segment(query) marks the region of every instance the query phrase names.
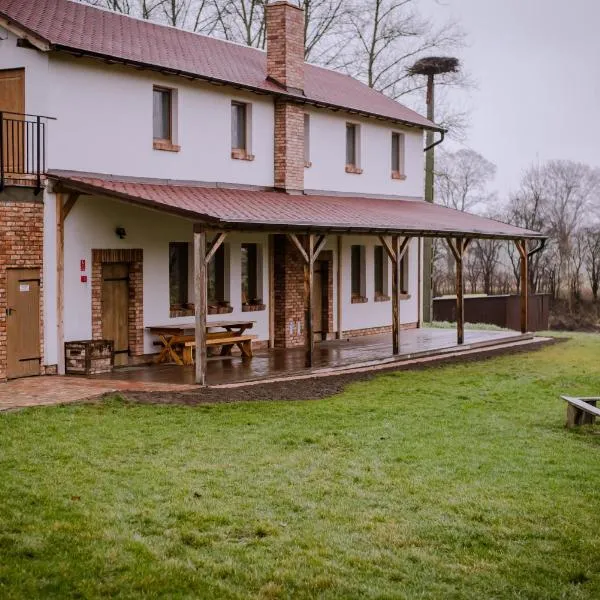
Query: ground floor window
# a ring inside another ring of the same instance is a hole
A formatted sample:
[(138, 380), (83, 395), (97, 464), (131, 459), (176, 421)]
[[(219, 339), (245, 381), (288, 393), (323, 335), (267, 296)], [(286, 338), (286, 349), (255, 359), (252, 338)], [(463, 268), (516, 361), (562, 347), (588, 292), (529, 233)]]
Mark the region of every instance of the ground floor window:
[(409, 250), (408, 247), (402, 259), (400, 269), (400, 290), (402, 294), (408, 294), (409, 284)]
[(189, 244), (186, 242), (173, 242), (169, 244), (169, 290), (170, 308), (171, 312), (189, 308), (188, 304), (189, 300), (188, 271)]
[(207, 269), (207, 292), (208, 314), (218, 314), (229, 313), (233, 310), (230, 304), (228, 291), (229, 275), (229, 258), (228, 246), (222, 243), (209, 262)]
[(366, 268), (365, 259), (365, 246), (361, 245), (351, 245), (351, 299), (352, 303), (356, 303), (367, 302), (366, 294), (365, 275)]
[(262, 245), (254, 243), (245, 243), (241, 245), (241, 284), (242, 306), (242, 311), (257, 310), (264, 310), (266, 307), (263, 302), (262, 293)]
[(389, 300), (388, 285), (388, 263), (386, 254), (383, 246), (377, 245), (374, 250), (374, 283), (375, 301), (384, 301)]

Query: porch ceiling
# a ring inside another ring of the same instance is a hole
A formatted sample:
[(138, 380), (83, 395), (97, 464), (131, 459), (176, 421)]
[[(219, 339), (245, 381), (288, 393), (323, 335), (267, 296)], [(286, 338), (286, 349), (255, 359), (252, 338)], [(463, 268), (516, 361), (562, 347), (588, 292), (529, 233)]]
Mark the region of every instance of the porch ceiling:
[(283, 192), (253, 189), (229, 188), (217, 185), (174, 181), (122, 178), (103, 175), (53, 171), (48, 174), (50, 179), (58, 183), (61, 190), (112, 197), (128, 202), (182, 216), (202, 223), (213, 229), (222, 229), (344, 233), (353, 234), (395, 234), (409, 236), (436, 237), (459, 236), (482, 238), (523, 239), (544, 239), (543, 234), (479, 216), (416, 200), (348, 196), (287, 194)]

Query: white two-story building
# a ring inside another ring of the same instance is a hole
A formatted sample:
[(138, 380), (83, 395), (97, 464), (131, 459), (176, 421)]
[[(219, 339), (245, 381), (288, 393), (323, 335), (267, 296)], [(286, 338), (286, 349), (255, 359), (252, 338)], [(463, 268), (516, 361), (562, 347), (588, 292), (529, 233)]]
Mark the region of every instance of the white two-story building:
[(306, 345), (309, 365), (315, 341), (391, 331), (397, 353), (400, 329), (420, 327), (422, 238), (440, 236), (452, 238), (460, 256), (466, 239), (478, 236), (525, 240), (538, 234), (424, 203), (424, 130), (442, 131), (425, 118), (349, 77), (303, 62), (303, 11), (281, 0), (267, 5), (267, 52), (62, 0), (0, 0), (0, 350), (0, 379), (64, 371), (64, 342), (91, 339), (113, 339), (116, 365), (146, 361), (158, 350), (150, 327), (195, 323), (198, 382), (205, 383), (206, 326), (225, 319), (253, 321), (254, 344), (272, 347)]

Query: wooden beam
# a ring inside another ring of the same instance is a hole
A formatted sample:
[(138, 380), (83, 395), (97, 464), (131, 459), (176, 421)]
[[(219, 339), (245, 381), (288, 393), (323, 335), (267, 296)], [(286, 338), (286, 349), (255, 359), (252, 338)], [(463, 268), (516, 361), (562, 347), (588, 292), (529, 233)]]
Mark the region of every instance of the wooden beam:
[(342, 255), (343, 249), (342, 236), (338, 234), (337, 239), (337, 287), (337, 331), (336, 338), (341, 340), (343, 331), (343, 292), (342, 290), (343, 286), (343, 278)]
[(316, 243), (313, 254), (312, 259), (311, 259), (313, 264), (317, 259), (319, 255), (325, 246), (327, 242), (326, 235), (321, 235)]
[(304, 248), (302, 244), (295, 233), (288, 233), (287, 235), (288, 237), (296, 247), (300, 253), (303, 258), (305, 262), (310, 264), (310, 259)]
[(56, 299), (57, 305), (56, 309), (57, 319), (57, 368), (58, 374), (65, 374), (64, 345), (64, 216), (65, 194), (56, 193), (56, 275), (57, 279), (56, 284)]
[(528, 327), (528, 257), (527, 244), (526, 240), (516, 240), (515, 243), (520, 255), (520, 317), (521, 333), (523, 334), (527, 333)]
[(211, 243), (208, 252), (206, 253), (205, 262), (208, 265), (210, 261), (224, 241), (227, 236), (227, 232), (221, 232), (216, 234)]
[(445, 238), (455, 259), (456, 267), (456, 309), (457, 331), (457, 344), (461, 346), (464, 342), (464, 284), (463, 257), (470, 240), (459, 237), (455, 239), (451, 238)]
[(393, 256), (392, 263), (392, 322), (393, 352), (394, 355), (399, 355), (400, 351), (400, 303), (401, 283), (400, 279), (401, 259), (399, 259), (401, 242), (399, 236), (393, 236), (391, 244)]
[(307, 234), (307, 240), (308, 252), (306, 253), (308, 258), (304, 265), (304, 290), (305, 312), (305, 339), (306, 355), (305, 366), (312, 369), (314, 357), (313, 307), (314, 277), (315, 238), (314, 234)]
[(206, 368), (207, 364), (206, 343), (207, 288), (206, 236), (206, 231), (198, 231), (194, 229), (194, 291), (195, 313), (195, 342), (196, 346), (195, 379), (197, 385), (206, 386)]
[(80, 195), (79, 193), (71, 193), (67, 195), (67, 199), (62, 208), (62, 218), (63, 224), (66, 219), (76, 203)]
[(391, 242), (386, 236), (380, 235), (379, 239), (389, 258), (393, 265), (396, 260), (396, 255)]

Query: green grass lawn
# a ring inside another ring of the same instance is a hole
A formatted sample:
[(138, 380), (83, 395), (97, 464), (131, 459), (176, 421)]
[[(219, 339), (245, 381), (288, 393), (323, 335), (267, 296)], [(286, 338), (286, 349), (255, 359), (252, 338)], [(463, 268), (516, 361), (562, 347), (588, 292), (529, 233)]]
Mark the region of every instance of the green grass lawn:
[(315, 402), (248, 403), (191, 407), (128, 404), (116, 399), (99, 404), (32, 409), (0, 415), (0, 598), (434, 598), (574, 598), (600, 599), (600, 429), (564, 430), (565, 406), (558, 394), (600, 394), (600, 336), (580, 335), (538, 352), (461, 365), (385, 375), (353, 386), (339, 396)]

